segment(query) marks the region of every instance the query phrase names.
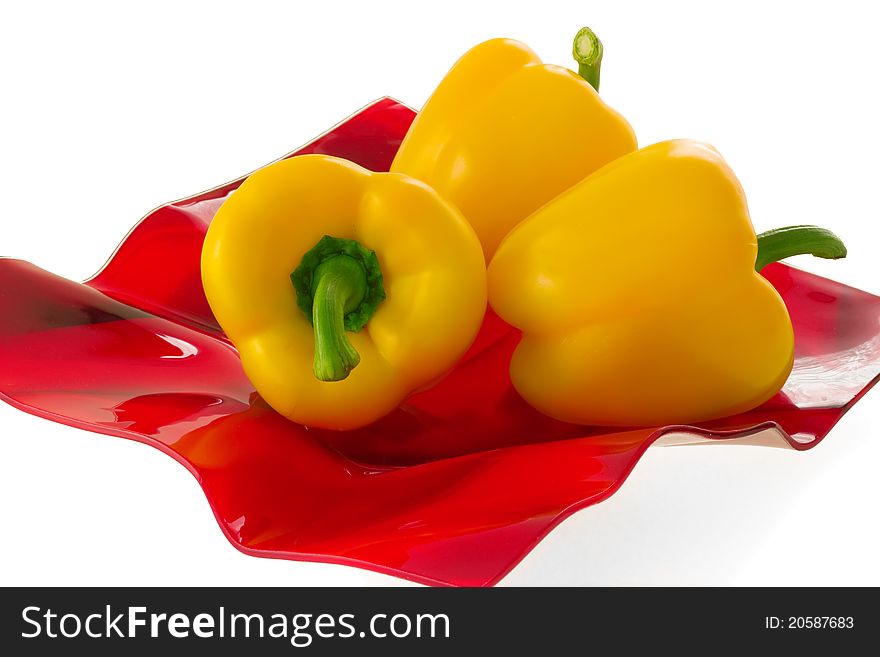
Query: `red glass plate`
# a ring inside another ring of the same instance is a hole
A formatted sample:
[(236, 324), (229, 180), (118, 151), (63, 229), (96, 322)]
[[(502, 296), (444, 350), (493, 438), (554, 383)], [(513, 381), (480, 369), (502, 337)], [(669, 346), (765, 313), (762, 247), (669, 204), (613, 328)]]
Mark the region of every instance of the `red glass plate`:
[[(101, 271), (85, 284), (71, 282), (20, 260), (0, 259), (0, 397), (24, 411), (70, 425), (151, 444), (187, 467), (199, 481), (226, 537), (241, 551), (255, 556), (332, 562), (359, 566), (430, 584), (489, 585), (501, 578), (555, 525), (576, 510), (606, 499), (620, 486), (647, 447), (656, 441), (718, 440), (775, 443), (803, 451), (817, 444), (850, 406), (877, 381), (880, 371), (880, 298), (783, 265), (769, 266), (764, 273), (785, 299), (796, 330), (796, 358), (793, 372), (782, 393), (752, 412), (691, 427), (661, 427), (629, 430), (569, 425), (542, 416), (525, 404), (510, 385), (506, 364), (518, 338), (517, 332), (490, 313), (468, 357), (437, 387), (413, 396), (406, 405), (371, 427), (345, 434), (311, 429), (283, 420), (260, 399), (242, 372), (238, 357), (212, 317), (200, 284), (199, 255), (206, 228), (223, 200), (242, 179), (154, 210), (134, 228)], [(382, 98), (295, 153), (324, 153), (345, 157), (373, 170), (386, 170), (415, 113), (393, 100)]]

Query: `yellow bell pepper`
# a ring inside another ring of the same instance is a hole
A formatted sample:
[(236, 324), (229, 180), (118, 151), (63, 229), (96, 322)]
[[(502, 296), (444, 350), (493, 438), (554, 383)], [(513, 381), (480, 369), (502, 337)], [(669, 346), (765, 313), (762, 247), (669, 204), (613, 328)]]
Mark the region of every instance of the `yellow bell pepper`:
[(790, 227), (755, 236), (741, 186), (716, 149), (697, 142), (681, 140), (655, 144), (610, 163), (534, 213), (511, 232), (498, 249), (488, 269), (489, 303), (502, 318), (524, 331), (509, 368), (514, 386), (529, 403), (547, 415), (566, 421), (584, 424), (644, 426), (701, 421), (736, 414), (757, 406), (778, 392), (792, 369), (793, 329), (782, 298), (756, 269), (783, 257), (808, 252), (825, 258), (843, 257), (847, 251), (833, 234), (815, 227)]
[(569, 187), (612, 160), (636, 149), (636, 137), (627, 121), (602, 101), (596, 90), (602, 50), (597, 38), (585, 27), (575, 40), (574, 54), (581, 62), (581, 76), (563, 67), (545, 64), (525, 44), (509, 39), (493, 39), (474, 47), (453, 66), (415, 119), (390, 168), (422, 180), (458, 206), (478, 234), (488, 261), (504, 236), (524, 218)]
[(351, 429), (370, 423), (397, 407), (409, 393), (438, 379), (463, 355), (479, 329), (486, 307), (485, 263), (478, 239), (460, 212), (423, 183), (398, 173), (372, 173), (348, 161), (321, 155), (304, 155), (275, 163), (254, 173), (222, 205), (208, 230), (202, 253), (202, 277), (207, 299), (220, 325), (237, 348), (247, 376), (264, 399), (282, 415), (304, 425), (334, 429)]

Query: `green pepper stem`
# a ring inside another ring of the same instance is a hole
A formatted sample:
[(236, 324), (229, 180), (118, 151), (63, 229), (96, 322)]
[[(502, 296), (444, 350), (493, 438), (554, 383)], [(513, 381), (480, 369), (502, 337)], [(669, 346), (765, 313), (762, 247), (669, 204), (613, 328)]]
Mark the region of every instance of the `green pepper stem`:
[(574, 39), (572, 53), (579, 66), (578, 72), (598, 93), (599, 89), (601, 64), (603, 55), (603, 45), (594, 32), (589, 27), (584, 27), (579, 30)]
[(324, 235), (315, 246), (304, 254), (300, 263), (290, 277), (296, 292), (298, 306), (313, 326), (315, 349), (313, 368), (315, 377), (326, 382), (344, 380), (360, 361), (360, 357), (346, 336), (346, 331), (357, 332), (365, 326), (385, 297), (383, 278), (376, 254), (354, 240)]
[(338, 255), (323, 261), (314, 271), (314, 290), (312, 316), (315, 337), (314, 374), (320, 381), (337, 381), (345, 379), (360, 361), (360, 356), (345, 335), (344, 318), (345, 314), (357, 308), (364, 298), (367, 289), (365, 271), (357, 261), (346, 255)]
[(757, 236), (758, 248), (755, 269), (760, 272), (767, 265), (794, 255), (810, 254), (816, 257), (831, 259), (837, 259), (844, 258), (847, 254), (847, 248), (838, 237), (829, 230), (817, 226), (805, 225), (798, 225), (769, 230)]

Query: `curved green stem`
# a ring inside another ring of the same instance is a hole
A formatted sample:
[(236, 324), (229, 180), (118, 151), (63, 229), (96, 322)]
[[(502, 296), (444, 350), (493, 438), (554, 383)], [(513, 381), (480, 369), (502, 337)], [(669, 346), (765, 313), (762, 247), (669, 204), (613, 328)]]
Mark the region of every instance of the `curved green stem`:
[(601, 64), (603, 55), (603, 45), (594, 32), (589, 27), (584, 27), (579, 30), (574, 39), (572, 53), (579, 66), (578, 73), (598, 92), (599, 88)]
[(363, 268), (352, 258), (346, 255), (337, 255), (322, 262), (315, 271), (312, 316), (315, 337), (314, 374), (321, 381), (337, 381), (345, 379), (360, 361), (360, 356), (345, 335), (344, 316), (359, 306), (366, 294), (366, 278)]
[(805, 225), (799, 225), (780, 228), (767, 231), (758, 235), (758, 251), (755, 268), (759, 272), (767, 265), (794, 255), (810, 254), (816, 257), (831, 259), (837, 259), (844, 258), (847, 254), (847, 248), (840, 239), (829, 230), (817, 226)]
[(313, 369), (315, 377), (326, 382), (344, 380), (360, 361), (360, 357), (346, 335), (346, 331), (357, 332), (365, 326), (385, 296), (383, 281), (376, 254), (353, 240), (325, 236), (304, 255), (300, 264), (290, 277), (297, 294), (297, 304), (313, 325), (315, 344)]

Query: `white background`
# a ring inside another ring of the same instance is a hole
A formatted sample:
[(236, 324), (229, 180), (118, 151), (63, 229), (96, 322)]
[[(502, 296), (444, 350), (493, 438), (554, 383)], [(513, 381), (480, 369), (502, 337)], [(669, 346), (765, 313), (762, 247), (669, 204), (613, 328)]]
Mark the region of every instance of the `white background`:
[[(527, 2), (410, 2), (293, 3), (153, 2), (136, 11), (124, 3), (3, 3), (0, 14), (0, 255), (19, 257), (77, 281), (95, 272), (132, 225), (153, 207), (235, 178), (282, 155), (380, 95), (390, 95), (419, 108), (454, 60), (481, 40), (502, 35), (525, 41), (548, 61), (570, 66), (570, 38), (583, 23), (595, 28), (606, 45), (601, 95), (631, 121), (642, 145), (673, 137), (693, 137), (716, 144), (742, 179), (758, 231), (786, 224), (818, 223), (838, 231), (851, 248), (846, 262), (794, 261), (802, 267), (880, 294), (878, 185), (880, 144), (876, 20), (868, 2)], [(836, 427), (824, 443), (808, 453), (740, 446), (651, 448), (617, 496), (564, 522), (504, 580), (504, 584), (880, 584), (877, 469), (880, 462), (880, 391), (874, 390)], [(194, 478), (170, 459), (146, 446), (52, 424), (0, 404), (0, 584), (234, 585), (399, 584), (400, 580), (347, 567), (256, 559), (239, 553), (225, 541)]]

